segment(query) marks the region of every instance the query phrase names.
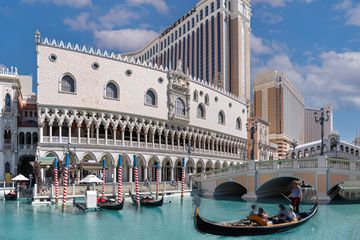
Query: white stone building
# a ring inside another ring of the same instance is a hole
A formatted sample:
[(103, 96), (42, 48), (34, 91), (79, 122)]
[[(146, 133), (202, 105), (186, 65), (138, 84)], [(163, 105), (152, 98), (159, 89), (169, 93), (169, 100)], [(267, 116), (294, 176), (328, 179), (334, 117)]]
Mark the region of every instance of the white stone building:
[(188, 156), (186, 146), (190, 143), (193, 147), (191, 158), (186, 160), (187, 172), (199, 172), (234, 165), (241, 162), (246, 152), (246, 142), (247, 134), (245, 126), (247, 116), (246, 103), (238, 97), (203, 81), (197, 81), (182, 72), (181, 62), (178, 63), (177, 70), (169, 70), (150, 63), (137, 61), (115, 54), (82, 46), (67, 44), (55, 40), (41, 39), (38, 32), (36, 36), (38, 90), (37, 94), (39, 134), (38, 153), (39, 157), (55, 157), (63, 161), (64, 157), (64, 146), (70, 144), (76, 147), (76, 151), (71, 155), (72, 171), (76, 174), (97, 169), (94, 163), (105, 159), (108, 170), (107, 181), (115, 181), (116, 161), (120, 153), (123, 157), (124, 181), (132, 181), (132, 157), (135, 153), (140, 161), (140, 181), (147, 179), (154, 181), (154, 163), (161, 162), (161, 180), (168, 181), (180, 178), (181, 159)]

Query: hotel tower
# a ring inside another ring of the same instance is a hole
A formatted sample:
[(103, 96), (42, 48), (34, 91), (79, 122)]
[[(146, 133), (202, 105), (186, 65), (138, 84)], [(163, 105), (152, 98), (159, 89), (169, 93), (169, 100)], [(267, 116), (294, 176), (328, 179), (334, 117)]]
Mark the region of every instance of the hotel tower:
[(127, 56), (133, 57), (137, 60), (146, 61), (171, 69), (175, 69), (179, 60), (181, 60), (183, 71), (194, 78), (211, 84), (224, 89), (246, 101), (250, 99), (250, 19), (251, 15), (250, 0), (203, 0), (198, 2), (196, 6), (139, 51), (127, 54)]

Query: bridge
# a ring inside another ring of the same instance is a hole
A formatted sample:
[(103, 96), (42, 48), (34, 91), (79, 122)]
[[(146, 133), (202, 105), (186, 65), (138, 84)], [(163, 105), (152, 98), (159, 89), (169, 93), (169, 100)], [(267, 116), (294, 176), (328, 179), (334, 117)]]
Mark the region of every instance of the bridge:
[(300, 180), (311, 186), (320, 204), (328, 204), (334, 196), (334, 190), (341, 184), (349, 181), (353, 182), (360, 181), (360, 160), (348, 160), (329, 156), (318, 156), (288, 160), (266, 161), (248, 161), (234, 166), (192, 175), (191, 179), (203, 196), (216, 198), (224, 195), (228, 195), (232, 194), (245, 200), (251, 201), (272, 196), (278, 196), (282, 193), (289, 192), (290, 183), (294, 180)]

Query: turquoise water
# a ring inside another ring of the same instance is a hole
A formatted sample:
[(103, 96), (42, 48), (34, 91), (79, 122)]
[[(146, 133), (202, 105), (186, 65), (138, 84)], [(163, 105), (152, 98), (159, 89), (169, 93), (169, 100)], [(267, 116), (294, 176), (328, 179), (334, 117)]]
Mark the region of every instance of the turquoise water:
[[(173, 240), (182, 239), (236, 239), (215, 236), (199, 233), (194, 229), (192, 216), (194, 209), (192, 197), (186, 197), (182, 205), (178, 196), (166, 197), (162, 208), (143, 208), (137, 209), (131, 204), (128, 198), (123, 210), (119, 212), (107, 211), (89, 212), (83, 213), (76, 209), (69, 207), (64, 213), (53, 206), (38, 206), (34, 207), (24, 202), (10, 202), (0, 201), (0, 240), (50, 239), (54, 240), (75, 239), (79, 240), (86, 239), (169, 239)], [(255, 237), (243, 237), (240, 239), (297, 239), (331, 240), (336, 239), (356, 240), (360, 239), (360, 205), (330, 205), (320, 207), (318, 214), (306, 224), (289, 232), (269, 236)], [(200, 214), (208, 219), (223, 221), (236, 220), (248, 214), (250, 204), (243, 202), (217, 201), (206, 199), (201, 200)], [(275, 213), (276, 205), (260, 203), (271, 213)], [(307, 209), (311, 206), (302, 206)]]

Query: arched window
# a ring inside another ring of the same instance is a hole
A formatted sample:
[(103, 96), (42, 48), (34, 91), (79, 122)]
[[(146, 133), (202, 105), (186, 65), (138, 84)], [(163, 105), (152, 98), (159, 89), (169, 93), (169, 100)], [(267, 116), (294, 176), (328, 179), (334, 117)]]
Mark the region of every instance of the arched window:
[(35, 131), (33, 134), (33, 142), (34, 144), (38, 143), (38, 135)]
[(176, 116), (184, 117), (185, 115), (185, 105), (184, 101), (180, 98), (178, 98), (176, 99), (175, 110)]
[(27, 118), (28, 116), (28, 111), (25, 111), (24, 113), (24, 117)]
[(197, 110), (197, 117), (201, 118), (205, 118), (205, 107), (201, 104), (199, 104)]
[(198, 93), (196, 89), (193, 94), (193, 101), (196, 101), (197, 103), (198, 99)]
[(6, 94), (5, 99), (5, 109), (6, 111), (10, 111), (11, 109), (11, 98), (10, 94)]
[(67, 75), (66, 75), (62, 78), (61, 83), (61, 90), (62, 92), (66, 92), (75, 93), (75, 81), (71, 76)]
[(5, 165), (5, 173), (10, 173), (10, 170), (11, 166), (9, 162), (6, 162)]
[(153, 90), (149, 90), (146, 92), (145, 99), (145, 103), (146, 105), (155, 106), (157, 105), (157, 101), (155, 92)]
[(209, 95), (207, 94), (205, 94), (205, 105), (209, 105)]
[(33, 117), (33, 112), (31, 110), (29, 113), (29, 117), (33, 118), (31, 117)]
[(110, 82), (106, 85), (106, 90), (105, 94), (106, 98), (117, 99), (118, 99), (118, 89), (116, 85), (114, 83)]
[(225, 115), (223, 111), (220, 111), (218, 115), (218, 123), (221, 124), (225, 124)]
[(236, 121), (236, 129), (241, 130), (242, 130), (242, 122), (240, 117), (238, 117)]
[(4, 143), (7, 144), (11, 144), (11, 131), (9, 130), (5, 130), (4, 133)]
[(19, 135), (19, 139), (18, 140), (20, 145), (24, 145), (25, 143), (25, 136), (23, 132), (22, 131)]

